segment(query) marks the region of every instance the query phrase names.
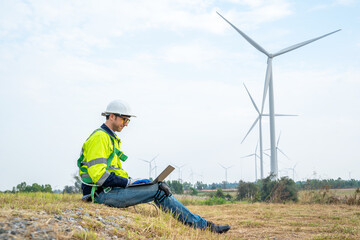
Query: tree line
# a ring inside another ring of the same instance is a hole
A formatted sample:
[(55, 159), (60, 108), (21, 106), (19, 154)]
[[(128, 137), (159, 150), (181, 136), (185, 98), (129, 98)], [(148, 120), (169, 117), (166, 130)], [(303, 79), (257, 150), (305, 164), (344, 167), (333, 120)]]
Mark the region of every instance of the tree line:
[(297, 186), (302, 190), (312, 190), (328, 188), (334, 189), (355, 188), (360, 188), (360, 180), (350, 179), (352, 180), (344, 180), (340, 178), (336, 179), (325, 179), (321, 180), (315, 179), (309, 179), (305, 181), (299, 181), (297, 182)]
[[(284, 194), (278, 189), (282, 188), (288, 191), (287, 195), (292, 196), (296, 199), (295, 189), (297, 190), (314, 190), (328, 188), (336, 189), (351, 188), (360, 188), (360, 180), (350, 179), (352, 180), (344, 180), (340, 178), (336, 179), (325, 179), (321, 180), (315, 179), (309, 179), (305, 181), (301, 181), (295, 182), (287, 177), (284, 177), (278, 180), (272, 180), (271, 176), (268, 177), (257, 182), (245, 182), (241, 180), (239, 182), (225, 183), (226, 182), (208, 184), (198, 181), (194, 184), (187, 182), (182, 182), (175, 180), (167, 182), (174, 194), (183, 194), (185, 190), (194, 193), (198, 191), (205, 190), (228, 189), (237, 189), (237, 200), (248, 199), (256, 199), (265, 200), (274, 198), (275, 194)], [(41, 185), (36, 183), (29, 185), (24, 182), (20, 183), (11, 190), (4, 191), (6, 192), (14, 193), (21, 192), (44, 192), (67, 193), (81, 193), (81, 180), (77, 175), (73, 175), (74, 185), (67, 185), (61, 190), (53, 190), (50, 184)], [(281, 200), (284, 197), (280, 197)]]

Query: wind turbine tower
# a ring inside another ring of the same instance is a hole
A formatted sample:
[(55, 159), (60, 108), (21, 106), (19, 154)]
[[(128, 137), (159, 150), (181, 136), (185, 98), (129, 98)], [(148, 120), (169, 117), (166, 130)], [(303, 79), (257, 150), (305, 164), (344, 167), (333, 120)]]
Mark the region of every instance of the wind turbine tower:
[(154, 170), (155, 174), (155, 177), (157, 177), (157, 165), (155, 160), (154, 163), (154, 167), (151, 169)]
[[(258, 179), (257, 172), (257, 157), (259, 157), (259, 155), (257, 155), (257, 149), (258, 145), (257, 143), (255, 150), (256, 151), (252, 154), (247, 155), (242, 157), (243, 158), (254, 156), (255, 164), (255, 177), (256, 183)], [(262, 171), (262, 166), (261, 169)]]
[(152, 168), (151, 164), (158, 156), (160, 154), (156, 155), (153, 159), (152, 157), (152, 160), (148, 161), (150, 160), (140, 159), (141, 160), (145, 162), (149, 163), (149, 180), (151, 177)]
[(232, 167), (234, 166), (225, 167), (219, 163), (219, 164), (223, 169), (224, 167), (225, 173), (225, 186), (226, 188), (227, 180), (227, 170)]
[(173, 164), (177, 169), (178, 167), (179, 174), (179, 178), (178, 179), (180, 183), (182, 183), (181, 172), (181, 168), (182, 168), (187, 164), (181, 165), (183, 166), (178, 166), (174, 164)]
[(273, 88), (272, 67), (272, 60), (273, 58), (301, 47), (332, 34), (337, 32), (341, 30), (341, 29), (332, 32), (313, 39), (308, 40), (291, 46), (283, 49), (273, 54), (268, 52), (262, 47), (248, 36), (240, 30), (225, 18), (218, 12), (216, 13), (222, 18), (229, 24), (241, 35), (254, 47), (258, 50), (263, 53), (268, 57), (267, 62), (267, 68), (265, 78), (265, 82), (264, 86), (262, 106), (261, 111), (261, 115), (263, 112), (264, 104), (268, 89), (269, 89), (269, 103), (270, 125), (270, 133), (271, 155), (271, 171), (277, 179), (278, 173), (278, 166), (276, 149), (275, 144), (276, 144), (275, 139), (275, 121), (274, 98)]

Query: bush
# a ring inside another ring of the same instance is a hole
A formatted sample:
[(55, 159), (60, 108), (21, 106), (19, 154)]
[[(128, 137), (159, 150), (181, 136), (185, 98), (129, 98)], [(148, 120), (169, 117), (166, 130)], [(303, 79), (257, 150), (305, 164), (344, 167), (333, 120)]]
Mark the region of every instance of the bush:
[(275, 176), (271, 175), (266, 178), (262, 180), (261, 179), (259, 183), (260, 185), (260, 197), (262, 201), (273, 202), (277, 202), (294, 201), (298, 201), (298, 190), (296, 186), (295, 182), (287, 177), (283, 177), (279, 180), (272, 180)]
[(175, 180), (171, 181), (167, 181), (167, 183), (169, 186), (172, 192), (173, 193), (178, 194), (182, 194), (184, 193), (183, 186), (179, 181)]
[(215, 197), (218, 198), (225, 198), (225, 194), (223, 192), (221, 188), (217, 189), (217, 190), (215, 194)]
[(354, 194), (348, 197), (349, 196), (345, 196), (345, 200), (346, 204), (351, 205), (360, 205), (360, 188), (357, 188)]
[(206, 205), (219, 205), (227, 203), (227, 201), (223, 198), (215, 197), (211, 197), (213, 198), (206, 199), (204, 203)]
[(259, 190), (258, 186), (254, 183), (247, 183), (243, 181), (239, 181), (239, 184), (237, 188), (237, 194), (236, 199), (239, 200), (249, 200), (253, 201), (255, 200)]
[(191, 187), (190, 190), (190, 195), (196, 196), (197, 194), (198, 196), (198, 192), (195, 188)]
[(327, 186), (320, 190), (312, 190), (304, 191), (301, 198), (301, 202), (305, 203), (332, 204), (341, 204), (356, 205), (360, 205), (360, 190), (358, 187), (356, 190), (353, 195), (343, 197), (337, 196), (336, 197), (335, 193), (329, 191), (329, 187)]

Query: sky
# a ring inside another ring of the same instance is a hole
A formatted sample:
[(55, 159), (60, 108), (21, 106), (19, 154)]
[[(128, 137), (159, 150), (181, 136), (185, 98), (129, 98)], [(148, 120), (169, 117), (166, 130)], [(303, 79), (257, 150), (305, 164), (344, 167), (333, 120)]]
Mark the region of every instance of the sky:
[[(279, 147), (289, 158), (278, 153), (279, 175), (293, 177), (293, 167), (295, 180), (340, 178), (345, 179), (360, 179), (359, 159), (360, 133), (360, 1), (352, 0), (301, 1), (275, 0), (233, 0), (213, 1), (206, 0), (63, 1), (13, 1), (0, 0), (0, 147), (0, 191), (8, 190), (22, 182), (49, 184), (56, 190), (73, 184), (73, 174), (77, 173), (76, 163), (83, 143), (91, 133), (105, 121), (101, 114), (111, 100), (122, 99), (129, 103), (135, 115), (128, 127), (118, 134), (122, 141), (122, 151), (130, 158), (122, 165), (131, 177), (148, 177), (149, 165), (140, 159), (150, 160), (156, 156), (157, 174), (169, 164), (183, 166), (181, 173), (183, 181), (221, 182), (225, 180), (225, 171), (219, 164), (229, 168), (227, 172), (228, 182), (255, 181), (255, 160), (244, 156), (254, 153), (259, 135), (257, 127), (241, 142), (257, 116), (243, 84), (247, 86), (257, 105), (261, 106), (267, 58), (241, 37), (233, 28), (217, 15), (216, 10), (268, 51), (273, 53), (297, 43), (340, 29), (337, 33), (273, 59), (273, 73), (275, 113), (296, 114), (298, 117), (278, 117), (275, 124), (276, 138), (280, 136)], [(263, 117), (263, 143), (265, 149), (270, 147), (269, 120)], [(270, 173), (270, 159), (264, 155), (264, 175)], [(178, 168), (169, 176), (169, 180), (179, 179), (179, 173)], [(268, 113), (268, 99), (264, 108)]]

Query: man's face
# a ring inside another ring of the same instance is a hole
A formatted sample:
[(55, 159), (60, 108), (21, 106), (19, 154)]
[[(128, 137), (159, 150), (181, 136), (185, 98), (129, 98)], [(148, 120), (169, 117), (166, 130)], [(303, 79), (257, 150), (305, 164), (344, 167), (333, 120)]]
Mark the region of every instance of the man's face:
[(129, 120), (130, 122), (130, 117), (126, 116), (122, 116), (111, 114), (113, 115), (109, 117), (112, 119), (112, 130), (116, 132), (121, 132), (124, 127), (127, 126), (128, 126)]

